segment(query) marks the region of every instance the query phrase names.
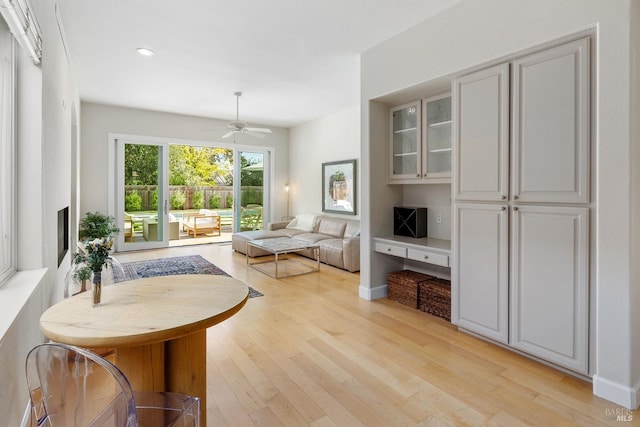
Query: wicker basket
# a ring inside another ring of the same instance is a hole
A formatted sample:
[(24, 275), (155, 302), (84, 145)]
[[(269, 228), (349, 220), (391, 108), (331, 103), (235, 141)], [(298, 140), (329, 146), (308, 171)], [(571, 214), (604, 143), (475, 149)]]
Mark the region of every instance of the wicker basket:
[(445, 319), (450, 321), (451, 317), (451, 286), (450, 281), (433, 277), (430, 276), (428, 280), (419, 283), (419, 309), (425, 312)]
[(418, 301), (419, 283), (423, 281), (428, 280), (431, 276), (409, 270), (404, 270), (402, 271), (392, 272), (387, 274), (387, 296), (389, 299), (414, 308), (418, 308)]

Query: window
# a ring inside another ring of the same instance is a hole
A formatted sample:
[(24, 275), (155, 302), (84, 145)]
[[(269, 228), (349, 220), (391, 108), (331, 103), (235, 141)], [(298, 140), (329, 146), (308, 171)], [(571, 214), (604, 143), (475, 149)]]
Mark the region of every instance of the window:
[(16, 205), (15, 194), (15, 146), (14, 115), (15, 103), (14, 96), (14, 58), (13, 37), (4, 21), (0, 19), (0, 284), (4, 283), (15, 271), (16, 248), (15, 235), (15, 209)]

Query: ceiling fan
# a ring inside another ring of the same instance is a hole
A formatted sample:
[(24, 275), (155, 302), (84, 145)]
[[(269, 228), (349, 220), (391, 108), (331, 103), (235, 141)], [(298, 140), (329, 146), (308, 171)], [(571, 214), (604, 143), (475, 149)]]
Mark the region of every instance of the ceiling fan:
[(243, 92), (235, 92), (234, 94), (237, 99), (237, 103), (236, 120), (230, 122), (226, 125), (230, 130), (229, 132), (222, 136), (222, 138), (227, 138), (237, 133), (245, 134), (260, 138), (264, 138), (265, 134), (269, 134), (273, 132), (268, 128), (262, 128), (248, 127), (247, 123), (239, 120), (239, 99)]

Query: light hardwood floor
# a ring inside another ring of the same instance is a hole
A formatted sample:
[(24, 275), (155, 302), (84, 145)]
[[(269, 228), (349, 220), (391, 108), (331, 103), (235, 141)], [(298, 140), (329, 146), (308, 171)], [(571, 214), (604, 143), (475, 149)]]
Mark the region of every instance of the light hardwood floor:
[[(366, 301), (358, 297), (359, 275), (322, 265), (320, 272), (277, 280), (246, 267), (244, 256), (233, 252), (229, 243), (115, 254), (120, 262), (193, 254), (199, 254), (230, 274), (263, 293), (263, 297), (250, 299), (238, 314), (207, 331), (208, 407), (208, 426), (413, 426), (579, 426), (640, 425), (640, 413), (627, 411), (592, 394), (591, 384), (456, 330), (454, 326), (443, 320), (387, 300)], [(621, 414), (634, 419), (622, 424), (615, 417)]]

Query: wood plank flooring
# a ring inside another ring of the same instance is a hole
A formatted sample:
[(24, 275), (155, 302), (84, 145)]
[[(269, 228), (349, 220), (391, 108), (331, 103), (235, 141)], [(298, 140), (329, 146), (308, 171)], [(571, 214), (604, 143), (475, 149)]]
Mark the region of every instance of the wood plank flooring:
[[(208, 426), (339, 426), (594, 426), (621, 425), (615, 415), (624, 409), (593, 395), (591, 384), (459, 331), (448, 322), (388, 300), (366, 301), (358, 297), (359, 275), (322, 265), (320, 272), (276, 280), (247, 267), (244, 256), (233, 252), (229, 243), (115, 254), (120, 262), (193, 254), (199, 254), (230, 274), (263, 293), (263, 297), (250, 299), (237, 315), (207, 330), (208, 408)], [(640, 413), (629, 412), (633, 420), (622, 425), (640, 425)]]

